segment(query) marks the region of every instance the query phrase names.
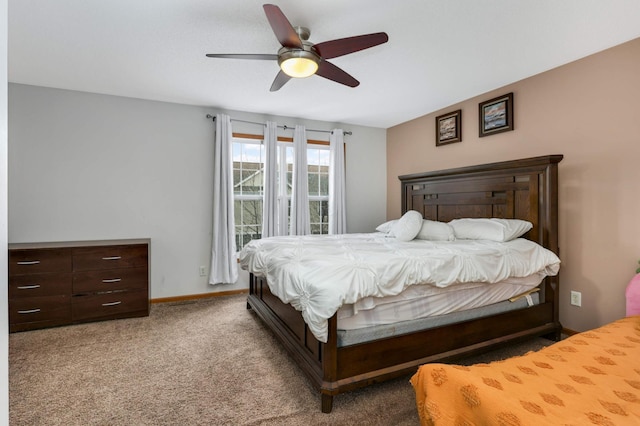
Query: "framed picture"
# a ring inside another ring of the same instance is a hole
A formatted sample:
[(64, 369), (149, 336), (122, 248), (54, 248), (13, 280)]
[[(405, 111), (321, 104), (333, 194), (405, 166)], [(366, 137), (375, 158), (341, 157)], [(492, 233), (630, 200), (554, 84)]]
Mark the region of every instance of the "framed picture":
[(479, 136), (482, 137), (502, 132), (514, 130), (513, 119), (513, 92), (508, 94), (494, 98), (479, 104)]
[(436, 117), (436, 146), (462, 141), (461, 132), (461, 109), (453, 112)]

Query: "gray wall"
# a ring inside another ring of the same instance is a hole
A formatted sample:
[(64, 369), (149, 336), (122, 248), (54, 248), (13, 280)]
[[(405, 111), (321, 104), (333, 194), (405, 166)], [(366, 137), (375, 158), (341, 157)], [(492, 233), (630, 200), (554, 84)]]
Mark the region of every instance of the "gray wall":
[[(354, 132), (346, 138), (348, 231), (353, 232), (370, 232), (386, 218), (386, 131), (382, 129), (279, 117), (270, 117), (248, 113), (63, 90), (16, 84), (9, 84), (9, 202), (9, 242), (65, 241), (76, 240), (132, 238), (151, 237), (151, 296), (156, 298), (221, 291), (248, 287), (246, 274), (234, 285), (208, 286), (207, 277), (199, 277), (199, 265), (209, 265), (212, 209), (212, 161), (214, 124), (204, 116), (226, 111), (235, 119), (261, 122), (270, 119), (289, 126), (304, 124), (310, 129), (328, 130), (338, 127)], [(262, 127), (234, 121), (234, 132), (262, 134)], [(310, 133), (309, 138), (328, 140), (328, 134)], [(292, 131), (283, 131), (282, 136), (292, 136)]]

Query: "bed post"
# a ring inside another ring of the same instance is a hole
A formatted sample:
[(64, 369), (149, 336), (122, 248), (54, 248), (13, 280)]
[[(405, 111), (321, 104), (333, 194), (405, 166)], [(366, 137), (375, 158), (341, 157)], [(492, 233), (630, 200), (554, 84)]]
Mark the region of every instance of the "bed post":
[(321, 359), (323, 375), (323, 379), (321, 389), (321, 411), (324, 413), (329, 413), (332, 411), (333, 397), (338, 391), (336, 386), (338, 366), (337, 365), (337, 313), (328, 320), (328, 337), (326, 343), (321, 343)]
[[(543, 182), (545, 189), (545, 198), (544, 203), (548, 206), (544, 211), (548, 216), (544, 218), (546, 226), (546, 233), (544, 237), (547, 242), (547, 248), (553, 251), (560, 257), (559, 238), (559, 229), (558, 184), (558, 163), (563, 159), (562, 155), (550, 156), (549, 162), (544, 173), (545, 181)], [(551, 301), (553, 302), (553, 320), (558, 326), (553, 334), (546, 336), (556, 341), (561, 340), (561, 333), (562, 327), (559, 320), (559, 301), (560, 282), (559, 275), (547, 277), (548, 285), (553, 293), (553, 297)]]

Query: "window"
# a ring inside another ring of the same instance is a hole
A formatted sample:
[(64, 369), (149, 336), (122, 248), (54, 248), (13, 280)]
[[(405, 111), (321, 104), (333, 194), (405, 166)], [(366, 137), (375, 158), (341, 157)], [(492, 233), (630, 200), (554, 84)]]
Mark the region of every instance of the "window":
[[(236, 233), (236, 244), (238, 251), (252, 239), (261, 238), (262, 230), (262, 217), (263, 177), (265, 161), (265, 154), (261, 139), (245, 137), (233, 137), (234, 202)], [(310, 221), (312, 234), (328, 234), (328, 206), (329, 168), (330, 154), (328, 144), (309, 141), (307, 152)], [(280, 211), (286, 213), (286, 223), (282, 224), (287, 230), (290, 210), (293, 168), (293, 143), (288, 141), (278, 141), (278, 179)]]
[(262, 211), (264, 156), (264, 148), (259, 141), (248, 139), (238, 140), (234, 138), (233, 149), (234, 210), (236, 245), (238, 250), (254, 238), (260, 238), (262, 231)]
[(313, 234), (328, 234), (328, 210), (329, 188), (329, 173), (330, 157), (329, 146), (321, 148), (315, 147), (307, 149), (309, 201), (311, 232)]

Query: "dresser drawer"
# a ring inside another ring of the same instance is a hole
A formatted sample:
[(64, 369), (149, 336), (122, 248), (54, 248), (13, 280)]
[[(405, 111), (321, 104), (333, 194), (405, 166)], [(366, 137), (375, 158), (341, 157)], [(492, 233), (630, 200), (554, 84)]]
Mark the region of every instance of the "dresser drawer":
[(148, 285), (148, 270), (145, 266), (141, 268), (115, 269), (111, 270), (101, 270), (77, 272), (73, 275), (73, 293), (75, 294), (113, 291), (117, 290), (138, 289), (147, 289)]
[(62, 272), (72, 272), (72, 261), (71, 250), (67, 249), (26, 249), (24, 250), (9, 250), (9, 263), (8, 268), (10, 276), (43, 273)]
[(130, 291), (72, 297), (71, 309), (72, 311), (72, 321), (78, 321), (102, 318), (115, 318), (132, 316), (128, 314), (136, 312), (142, 315), (148, 315), (149, 305), (148, 293), (145, 289), (144, 290)]
[(77, 248), (73, 249), (73, 268), (74, 272), (81, 271), (127, 268), (144, 267), (148, 264), (148, 246), (144, 244), (136, 245), (122, 245), (91, 247)]
[(60, 295), (56, 296), (37, 297), (18, 299), (9, 300), (9, 318), (11, 324), (52, 321), (62, 324), (70, 322), (71, 316), (69, 301), (70, 297), (66, 295)]
[(72, 288), (72, 273), (47, 273), (45, 274), (19, 275), (9, 277), (9, 298), (12, 299), (16, 298), (35, 297), (62, 295), (70, 296)]

